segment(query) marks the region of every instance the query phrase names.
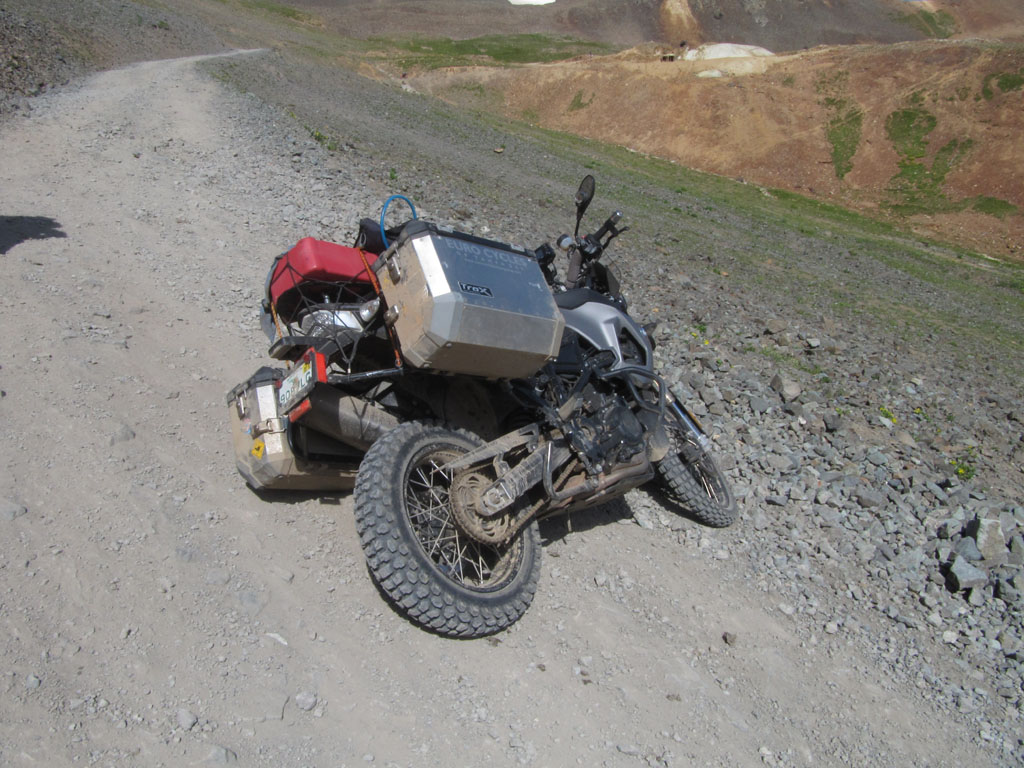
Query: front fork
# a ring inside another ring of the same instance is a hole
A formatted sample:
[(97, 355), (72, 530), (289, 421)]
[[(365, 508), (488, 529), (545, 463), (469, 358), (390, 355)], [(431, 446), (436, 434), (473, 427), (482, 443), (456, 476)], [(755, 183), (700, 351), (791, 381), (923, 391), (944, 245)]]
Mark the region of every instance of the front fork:
[(690, 433), (692, 440), (687, 440), (680, 449), (688, 463), (696, 462), (705, 454), (711, 451), (711, 442), (700, 423), (690, 411), (670, 394), (668, 398), (667, 409)]

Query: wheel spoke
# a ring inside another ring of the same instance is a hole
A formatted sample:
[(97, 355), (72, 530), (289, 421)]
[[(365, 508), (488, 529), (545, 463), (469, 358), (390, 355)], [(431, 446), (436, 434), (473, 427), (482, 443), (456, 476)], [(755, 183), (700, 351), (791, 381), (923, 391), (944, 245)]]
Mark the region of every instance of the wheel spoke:
[(452, 480), (452, 472), (441, 469), (450, 457), (436, 454), (427, 457), (410, 471), (406, 486), (406, 501), (410, 522), (424, 551), (448, 577), (470, 588), (489, 589), (505, 566), (509, 550), (500, 550), (480, 543), (463, 534), (455, 524), (450, 506), (449, 491)]

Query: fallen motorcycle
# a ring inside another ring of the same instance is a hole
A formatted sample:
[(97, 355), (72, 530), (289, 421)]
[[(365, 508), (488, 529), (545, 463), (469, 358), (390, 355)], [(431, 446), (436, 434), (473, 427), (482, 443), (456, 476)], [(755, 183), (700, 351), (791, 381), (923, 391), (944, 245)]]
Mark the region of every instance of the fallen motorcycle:
[[(569, 258), (563, 279), (555, 266), (556, 250), (548, 242), (533, 251), (417, 220), (413, 204), (401, 195), (389, 198), (378, 221), (363, 219), (355, 247), (305, 238), (274, 261), (266, 280), (262, 317), (272, 357), (288, 367), (262, 367), (228, 394), (238, 469), (254, 489), (354, 490), (355, 521), (368, 566), (378, 585), (412, 621), (446, 636), (475, 637), (502, 631), (520, 618), (532, 601), (540, 571), (539, 519), (593, 507), (651, 481), (659, 483), (670, 500), (703, 524), (720, 527), (732, 524), (738, 511), (731, 491), (712, 455), (711, 442), (700, 423), (654, 371), (652, 337), (630, 316), (616, 276), (600, 259), (613, 239), (627, 230), (617, 211), (594, 233), (580, 236), (580, 224), (595, 192), (594, 178), (587, 175), (576, 194), (576, 230), (555, 243)], [(390, 229), (384, 225), (390, 204), (398, 201), (412, 208), (412, 221)]]

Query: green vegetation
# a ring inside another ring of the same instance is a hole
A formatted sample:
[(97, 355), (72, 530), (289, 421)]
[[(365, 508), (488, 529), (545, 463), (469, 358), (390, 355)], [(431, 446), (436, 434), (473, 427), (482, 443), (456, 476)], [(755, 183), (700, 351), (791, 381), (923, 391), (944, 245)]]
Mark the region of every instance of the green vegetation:
[(998, 282), (998, 286), (1014, 289), (1024, 295), (1024, 276), (1017, 276), (1003, 279)]
[(596, 95), (592, 93), (590, 99), (585, 102), (583, 100), (583, 91), (581, 90), (576, 92), (567, 110), (570, 112), (583, 109), (589, 106), (593, 101)]
[(827, 383), (829, 379), (820, 366), (810, 363), (804, 359), (776, 348), (766, 346), (752, 347), (745, 351), (756, 351), (783, 369), (799, 370), (814, 376), (818, 376), (822, 382)]
[(616, 50), (611, 46), (564, 37), (555, 37), (538, 34), (493, 35), (460, 40), (442, 38), (394, 40), (379, 37), (371, 38), (369, 42), (391, 50), (387, 57), (405, 69), (435, 69), (445, 67), (484, 65), (514, 65), (561, 60), (584, 54), (606, 54)]
[(887, 207), (900, 215), (929, 214), (970, 209), (1001, 218), (1016, 212), (1017, 208), (1009, 202), (994, 197), (982, 196), (955, 201), (948, 200), (942, 188), (948, 174), (974, 148), (971, 138), (953, 138), (935, 152), (929, 165), (926, 161), (929, 147), (928, 137), (938, 125), (937, 118), (924, 107), (924, 97), (920, 91), (912, 95), (908, 106), (889, 115), (886, 122), (886, 133), (900, 157), (897, 173), (889, 182)]
[(816, 84), (816, 90), (827, 113), (826, 136), (831, 147), (831, 158), (837, 178), (842, 179), (853, 169), (852, 159), (856, 152), (861, 140), (863, 113), (859, 105), (847, 96), (849, 73), (844, 70), (831, 75), (823, 75)]
[(852, 159), (860, 142), (862, 123), (862, 113), (860, 109), (854, 107), (830, 119), (826, 127), (826, 135), (832, 147), (831, 155), (836, 174), (839, 179), (843, 179), (852, 169)]
[(997, 198), (986, 196), (978, 196), (964, 201), (969, 207), (978, 212), (993, 216), (997, 218), (1001, 219), (1009, 215), (1017, 213), (1018, 208), (1007, 201)]
[(284, 18), (295, 21), (307, 21), (310, 17), (305, 13), (285, 4), (268, 0), (238, 0), (244, 7), (283, 17)]
[(336, 151), (340, 146), (335, 139), (317, 129), (312, 129), (307, 126), (304, 126), (307, 131), (315, 141), (329, 151)]
[(952, 15), (945, 11), (930, 12), (926, 10), (921, 10), (914, 13), (897, 16), (898, 20), (907, 24), (918, 30), (926, 37), (941, 39), (947, 39), (957, 32), (957, 25)]
[(992, 88), (992, 83), (995, 82), (996, 86), (1003, 93), (1019, 90), (1024, 87), (1024, 66), (1017, 73), (991, 73), (984, 78), (981, 91), (981, 95), (987, 100), (992, 100), (996, 96), (995, 92)]
[(977, 451), (972, 447), (968, 446), (964, 454), (951, 460), (950, 462), (958, 478), (962, 480), (970, 480), (975, 476), (976, 472), (975, 462), (977, 458)]

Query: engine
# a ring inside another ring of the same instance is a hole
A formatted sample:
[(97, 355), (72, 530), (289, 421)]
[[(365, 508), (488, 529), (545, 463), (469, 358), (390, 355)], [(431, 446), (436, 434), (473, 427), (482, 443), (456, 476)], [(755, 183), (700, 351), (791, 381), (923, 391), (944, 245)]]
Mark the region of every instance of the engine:
[(567, 420), (569, 428), (568, 436), (572, 446), (593, 471), (600, 472), (627, 461), (640, 452), (645, 450), (645, 440), (644, 427), (630, 408), (617, 395), (601, 393), (595, 387), (587, 387), (581, 409)]

